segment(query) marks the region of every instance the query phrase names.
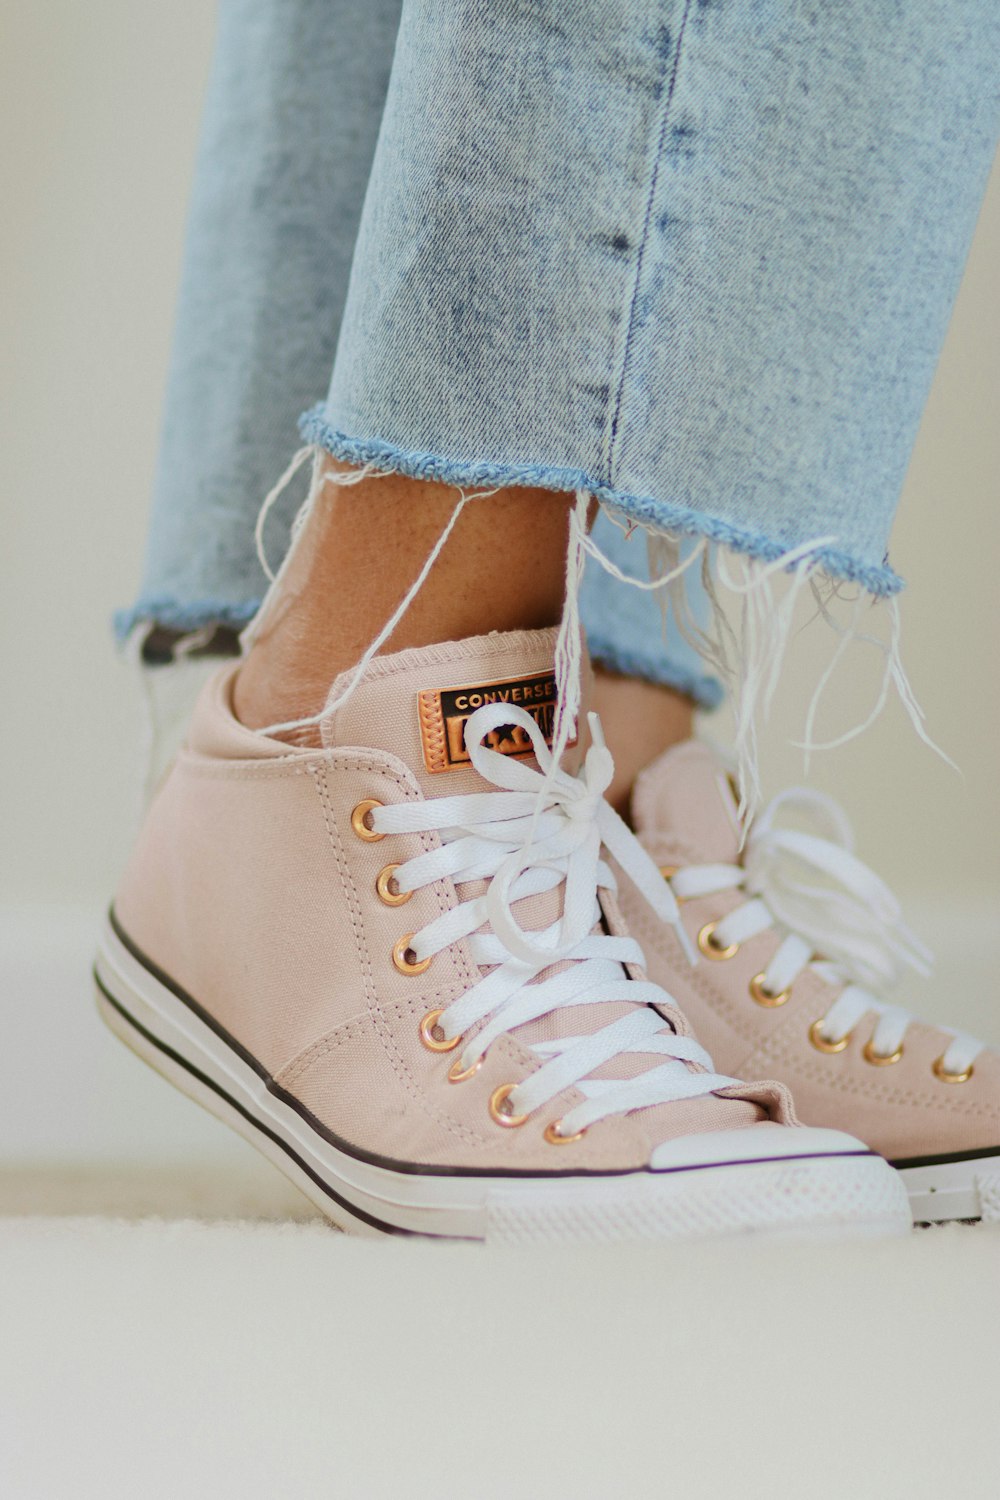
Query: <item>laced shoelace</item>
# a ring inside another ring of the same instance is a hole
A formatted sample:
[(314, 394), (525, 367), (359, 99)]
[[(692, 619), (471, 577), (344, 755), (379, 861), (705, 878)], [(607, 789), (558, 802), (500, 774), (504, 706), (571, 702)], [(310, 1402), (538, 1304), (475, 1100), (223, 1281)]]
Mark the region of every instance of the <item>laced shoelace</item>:
[[(689, 865), (671, 874), (669, 883), (680, 900), (743, 889), (750, 899), (712, 926), (708, 939), (717, 957), (773, 927), (783, 934), (782, 941), (757, 981), (765, 1004), (781, 1003), (798, 977), (808, 968), (841, 991), (816, 1028), (817, 1043), (839, 1051), (863, 1016), (874, 1012), (879, 1017), (865, 1055), (874, 1063), (896, 1061), (902, 1054), (906, 1032), (914, 1017), (908, 1010), (878, 997), (892, 991), (909, 968), (927, 976), (932, 955), (903, 924), (898, 901), (886, 884), (853, 854), (854, 833), (844, 812), (832, 798), (804, 788), (792, 788), (778, 795), (753, 822), (746, 841), (743, 864)], [(953, 1039), (939, 1061), (940, 1072), (953, 1078), (967, 1076), (984, 1044), (966, 1033), (940, 1027)], [(778, 825), (788, 813), (809, 817), (829, 836), (825, 837)]]
[[(709, 1054), (693, 1039), (677, 1035), (653, 1006), (673, 1003), (662, 987), (628, 975), (625, 964), (645, 966), (641, 949), (633, 939), (595, 931), (602, 918), (598, 892), (617, 888), (601, 847), (612, 853), (660, 918), (675, 927), (690, 952), (675, 898), (629, 829), (603, 798), (614, 768), (595, 714), (590, 716), (593, 741), (578, 775), (572, 776), (555, 763), (535, 721), (521, 709), (496, 703), (479, 709), (469, 717), (464, 736), (474, 769), (496, 790), (374, 808), (369, 815), (370, 830), (380, 835), (438, 832), (441, 846), (397, 865), (392, 875), (401, 896), (448, 877), (457, 884), (488, 881), (484, 893), (468, 898), (412, 934), (407, 941), (414, 967), (466, 938), (474, 962), (488, 972), (432, 1019), (439, 1050), (463, 1049), (450, 1068), (453, 1082), (472, 1076), (496, 1038), (560, 1009), (629, 1002), (629, 1011), (595, 1030), (533, 1045), (543, 1064), (523, 1081), (494, 1091), (490, 1111), (501, 1125), (518, 1125), (569, 1087), (576, 1087), (585, 1097), (545, 1132), (553, 1140), (577, 1139), (589, 1126), (609, 1116), (707, 1095), (737, 1082), (715, 1072)], [(562, 916), (542, 930), (525, 931), (516, 921), (515, 903), (562, 886)], [(486, 747), (482, 739), (504, 725), (516, 725), (530, 741), (540, 769)], [(588, 1076), (607, 1063), (630, 1054), (649, 1056), (651, 1065), (627, 1079), (594, 1079)]]

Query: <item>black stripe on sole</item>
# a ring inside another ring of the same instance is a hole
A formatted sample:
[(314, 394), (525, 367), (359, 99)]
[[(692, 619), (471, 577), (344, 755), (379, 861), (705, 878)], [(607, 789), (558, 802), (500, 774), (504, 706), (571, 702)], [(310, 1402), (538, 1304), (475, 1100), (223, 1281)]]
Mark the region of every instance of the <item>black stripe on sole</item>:
[(890, 1164), (898, 1170), (952, 1164), (965, 1161), (981, 1160), (994, 1157), (1000, 1160), (1000, 1146), (995, 1146), (943, 1154), (892, 1160)]
[(174, 1049), (155, 1036), (110, 993), (94, 968), (93, 975), (95, 982), (104, 997), (126, 1022), (146, 1040), (222, 1099), (255, 1129), (274, 1143), (332, 1200), (352, 1216), (385, 1234), (431, 1239), (444, 1237), (405, 1229), (380, 1220), (351, 1203), (334, 1189), (276, 1132), (262, 1122), (212, 1079)]

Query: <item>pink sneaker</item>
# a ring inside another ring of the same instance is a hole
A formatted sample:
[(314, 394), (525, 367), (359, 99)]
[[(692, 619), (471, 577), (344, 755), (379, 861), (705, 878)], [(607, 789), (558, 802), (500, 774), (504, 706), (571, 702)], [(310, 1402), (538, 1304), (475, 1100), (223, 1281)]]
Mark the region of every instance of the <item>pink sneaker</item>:
[(668, 996), (642, 976), (642, 954), (619, 918), (602, 841), (655, 903), (661, 923), (680, 919), (666, 885), (602, 796), (611, 774), (608, 751), (593, 746), (577, 774), (551, 768), (546, 741), (554, 709), (553, 631), (490, 636), (377, 658), (354, 695), (324, 718), (321, 745), (291, 744), (242, 728), (229, 708), (235, 667), (216, 674), (199, 700), (187, 742), (153, 804), (106, 929), (96, 967), (102, 1012), (116, 1033), (166, 1077), (252, 1141), (344, 1229), (515, 1242), (644, 1240), (762, 1230), (808, 1233), (899, 1231), (910, 1224), (903, 1189), (882, 1159), (849, 1135), (797, 1125), (784, 1088), (721, 1077)]
[[(653, 914), (626, 880), (621, 905), (648, 958), (650, 976), (670, 990), (723, 1070), (742, 1077), (775, 1076), (791, 1089), (800, 1117), (812, 1126), (853, 1131), (899, 1169), (917, 1222), (975, 1218), (1000, 1212), (1000, 1055), (967, 1035), (915, 1021), (907, 1011), (880, 998), (909, 961), (920, 967), (923, 950), (899, 922), (897, 904), (882, 883), (849, 853), (850, 833), (842, 812), (828, 798), (804, 791), (785, 793), (755, 821), (741, 855), (736, 803), (725, 770), (709, 747), (691, 740), (665, 753), (638, 777), (633, 794), (633, 822), (642, 843), (667, 876), (701, 960), (692, 970), (673, 932)], [(784, 825), (795, 812), (826, 825), (824, 839)]]

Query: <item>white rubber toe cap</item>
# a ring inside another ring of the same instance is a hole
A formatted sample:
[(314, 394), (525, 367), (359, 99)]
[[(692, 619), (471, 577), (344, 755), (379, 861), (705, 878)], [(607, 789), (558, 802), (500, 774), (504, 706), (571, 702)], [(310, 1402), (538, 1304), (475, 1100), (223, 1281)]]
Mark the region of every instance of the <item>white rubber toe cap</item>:
[(826, 1129), (782, 1125), (766, 1122), (748, 1128), (683, 1136), (661, 1143), (651, 1154), (650, 1165), (654, 1170), (670, 1171), (712, 1166), (736, 1165), (765, 1161), (789, 1161), (823, 1157), (865, 1156), (873, 1154), (861, 1141), (843, 1132)]

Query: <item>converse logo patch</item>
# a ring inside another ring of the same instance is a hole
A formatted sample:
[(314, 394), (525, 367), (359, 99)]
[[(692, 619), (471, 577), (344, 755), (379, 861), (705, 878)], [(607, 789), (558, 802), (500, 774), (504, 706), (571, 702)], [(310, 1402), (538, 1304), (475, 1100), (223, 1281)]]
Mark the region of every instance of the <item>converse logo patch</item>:
[[(551, 748), (557, 699), (556, 674), (551, 672), (457, 687), (421, 691), (417, 697), (424, 761), (428, 772), (439, 772), (469, 764), (470, 758), (464, 743), (465, 723), (477, 709), (492, 703), (508, 703), (525, 711), (535, 720)], [(484, 743), (502, 754), (525, 756), (532, 753), (531, 742), (523, 728), (513, 724), (492, 730)]]

